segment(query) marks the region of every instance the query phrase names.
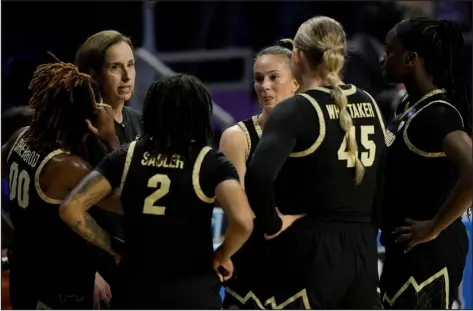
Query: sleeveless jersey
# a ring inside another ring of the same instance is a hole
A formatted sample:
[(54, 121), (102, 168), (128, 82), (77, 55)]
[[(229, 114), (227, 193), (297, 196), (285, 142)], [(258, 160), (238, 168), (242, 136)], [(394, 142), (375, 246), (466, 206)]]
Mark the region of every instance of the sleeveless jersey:
[(379, 109), (374, 99), (366, 92), (351, 85), (342, 85), (342, 89), (348, 100), (347, 109), (353, 120), (352, 134), (354, 134), (358, 145), (358, 156), (365, 168), (364, 178), (359, 185), (355, 185), (355, 159), (347, 153), (347, 142), (344, 138), (345, 134), (339, 123), (339, 108), (332, 98), (332, 88), (319, 87), (297, 95), (296, 100), (304, 100), (307, 104), (307, 114), (313, 114), (316, 123), (306, 125), (314, 127), (310, 131), (318, 134), (311, 137), (311, 141), (297, 141), (293, 151), (281, 169), (275, 184), (275, 198), (281, 213), (307, 213), (309, 217), (313, 216), (320, 220), (358, 222), (371, 222), (373, 204), (377, 187), (377, 172), (381, 156), (385, 150), (384, 136), (385, 131), (384, 122)]
[(24, 137), (27, 129), (20, 134), (11, 148), (7, 159), (9, 183), (9, 200), (11, 217), (14, 228), (14, 238), (11, 264), (12, 270), (16, 268), (17, 273), (25, 276), (29, 282), (44, 289), (49, 287), (53, 291), (74, 294), (92, 294), (95, 274), (94, 247), (69, 228), (59, 217), (58, 209), (61, 201), (47, 196), (40, 185), (40, 178), (42, 170), (52, 158), (65, 152), (59, 149), (40, 152), (31, 149)]
[[(453, 122), (457, 128), (451, 130), (463, 130), (463, 120), (457, 109), (452, 105), (444, 90), (434, 90), (415, 103), (410, 103), (406, 97), (396, 109), (393, 121), (389, 128), (386, 139), (387, 147), (387, 164), (385, 172), (385, 188), (383, 202), (383, 219), (384, 227), (383, 242), (393, 241), (393, 236), (389, 234), (394, 228), (403, 224), (406, 217), (418, 220), (428, 220), (433, 218), (449, 195), (455, 184), (458, 176), (458, 172), (455, 165), (448, 160), (440, 145), (444, 137), (438, 133), (436, 128), (442, 124), (430, 124), (431, 121), (451, 124), (450, 120), (441, 119), (442, 115), (435, 117), (432, 113), (437, 113), (437, 109), (447, 109), (455, 118)], [(431, 143), (432, 139), (439, 143)]]
[(248, 146), (248, 153), (246, 157), (246, 164), (248, 165), (260, 139), (262, 134), (262, 130), (258, 120), (258, 116), (253, 116), (252, 118), (242, 121), (238, 122), (237, 125), (242, 129), (245, 134)]
[(216, 166), (217, 153), (209, 147), (197, 148), (187, 157), (180, 154), (165, 156), (161, 154), (153, 155), (146, 150), (144, 141), (140, 140), (131, 143), (127, 149), (125, 162), (121, 179), (121, 199), (124, 207), (126, 240), (124, 256), (122, 260), (124, 265), (131, 265), (130, 278), (137, 277), (142, 280), (164, 280), (194, 273), (206, 273), (211, 271), (211, 261), (213, 253), (213, 246), (211, 230), (211, 221), (214, 204), (214, 190), (217, 185), (213, 181)]
[[(262, 275), (264, 274), (263, 267), (267, 263), (268, 247), (268, 243), (264, 238), (264, 233), (258, 219), (255, 219), (253, 231), (245, 244), (231, 257), (234, 264), (234, 276), (226, 284), (226, 291), (228, 296), (238, 300), (240, 297), (244, 297), (251, 291), (258, 296), (259, 283), (267, 279)], [(248, 153), (246, 157), (246, 165), (248, 165), (260, 140), (262, 133), (262, 129), (259, 123), (257, 115), (246, 120), (236, 123), (245, 133), (248, 146)]]

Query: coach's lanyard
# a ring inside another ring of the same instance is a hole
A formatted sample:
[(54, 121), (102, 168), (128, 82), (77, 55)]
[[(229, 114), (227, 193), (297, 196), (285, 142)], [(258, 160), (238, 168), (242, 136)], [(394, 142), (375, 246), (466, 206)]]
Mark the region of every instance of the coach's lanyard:
[(436, 95), (446, 93), (445, 89), (435, 89), (425, 95), (417, 101), (409, 109), (409, 103), (406, 104), (405, 108), (403, 113), (394, 116), (393, 120), (386, 132), (385, 142), (388, 147), (391, 146), (395, 139), (397, 134), (401, 131), (406, 122), (406, 120), (410, 118), (415, 112), (418, 105), (428, 98)]

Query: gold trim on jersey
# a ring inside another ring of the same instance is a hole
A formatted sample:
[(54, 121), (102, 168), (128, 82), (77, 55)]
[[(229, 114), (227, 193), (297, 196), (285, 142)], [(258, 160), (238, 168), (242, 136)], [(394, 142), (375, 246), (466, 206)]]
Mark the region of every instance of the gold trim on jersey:
[(202, 149), (198, 155), (193, 168), (192, 177), (192, 182), (194, 190), (199, 199), (206, 203), (214, 203), (215, 199), (215, 197), (211, 198), (206, 196), (201, 187), (200, 182), (200, 172), (203, 161), (205, 157), (212, 149), (211, 147), (207, 146), (203, 148)]
[(228, 287), (225, 288), (226, 293), (233, 297), (243, 305), (245, 305), (250, 299), (254, 299), (253, 300), (259, 308), (263, 310), (265, 309), (260, 299), (251, 291), (250, 291), (243, 297), (238, 294), (230, 288)]
[(248, 148), (248, 152), (247, 150), (245, 161), (247, 160), (251, 151), (251, 138), (248, 130), (244, 122), (241, 121), (236, 124), (241, 128), (244, 133), (246, 137)]
[(256, 132), (259, 138), (261, 138), (262, 134), (262, 129), (260, 124), (258, 115), (254, 116), (253, 115), (252, 119), (254, 126)]
[[(350, 85), (350, 88), (346, 89), (342, 89), (343, 93), (345, 96), (349, 96), (355, 94), (357, 90), (357, 89), (354, 85)], [(334, 91), (333, 90), (325, 87), (315, 87), (312, 89), (317, 90), (330, 94)]]
[(369, 96), (372, 101), (374, 107), (378, 116), (378, 118), (380, 125), (381, 126), (385, 141), (386, 141), (386, 129), (384, 120), (380, 110), (374, 98), (367, 92), (363, 90), (364, 93)]
[(431, 158), (445, 157), (447, 155), (443, 152), (427, 152), (420, 149), (413, 145), (413, 144), (409, 139), (407, 131), (413, 119), (423, 110), (435, 103), (445, 104), (453, 108), (458, 114), (459, 115), (462, 122), (462, 125), (464, 125), (462, 116), (459, 112), (454, 106), (447, 102), (442, 100), (437, 100), (431, 102), (423, 107), (417, 111), (407, 120), (406, 125), (403, 132), (403, 138), (408, 148), (413, 152), (421, 156)]
[(119, 191), (121, 195), (125, 182), (127, 176), (129, 171), (132, 160), (133, 155), (137, 140), (134, 141), (132, 141), (129, 146), (127, 152), (126, 160), (125, 161), (121, 179)]
[(445, 267), (439, 271), (423, 282), (419, 284), (412, 275), (400, 288), (392, 298), (387, 297), (389, 296), (385, 292), (382, 298), (383, 302), (387, 302), (391, 306), (393, 306), (397, 299), (407, 290), (411, 284), (416, 293), (420, 293), (425, 287), (434, 282), (434, 281), (443, 277), (445, 284), (445, 308), (448, 309), (449, 305), (449, 291), (450, 289), (448, 269), (449, 268)]
[(302, 301), (303, 305), (306, 310), (310, 310), (311, 309), (307, 291), (306, 289), (303, 289), (282, 303), (278, 305), (274, 296), (269, 299), (265, 302), (265, 305), (270, 305), (273, 310), (281, 310), (288, 306), (290, 304), (294, 302), (298, 299), (302, 299)]
[(54, 199), (47, 196), (42, 190), (40, 184), (40, 175), (45, 165), (54, 157), (60, 154), (69, 154), (69, 153), (61, 149), (57, 149), (48, 154), (42, 161), (38, 167), (35, 173), (34, 179), (34, 183), (36, 191), (40, 198), (46, 202), (52, 204), (56, 204), (56, 205), (60, 204), (63, 200)]
[(38, 300), (37, 303), (36, 308), (34, 309), (39, 310), (51, 310), (51, 308), (42, 302)]
[(307, 156), (315, 152), (322, 143), (325, 137), (326, 133), (326, 124), (323, 112), (320, 106), (316, 100), (311, 96), (304, 93), (296, 94), (305, 98), (312, 104), (315, 109), (318, 117), (319, 125), (319, 134), (314, 144), (304, 151), (294, 152), (290, 154), (290, 157), (295, 158)]
[(8, 162), (8, 158), (9, 160), (11, 154), (15, 148), (19, 141), (25, 133), (29, 128), (30, 127), (26, 127), (23, 131), (21, 131), (15, 140), (15, 141), (11, 147), (8, 153), (7, 160)]
[(411, 111), (418, 105), (426, 99), (439, 94), (443, 94), (447, 91), (443, 89), (436, 89), (426, 94), (420, 99), (417, 101), (409, 108), (409, 101), (405, 106), (404, 110), (401, 114), (397, 114), (397, 109), (399, 105), (395, 107), (394, 120), (395, 122), (401, 119)]

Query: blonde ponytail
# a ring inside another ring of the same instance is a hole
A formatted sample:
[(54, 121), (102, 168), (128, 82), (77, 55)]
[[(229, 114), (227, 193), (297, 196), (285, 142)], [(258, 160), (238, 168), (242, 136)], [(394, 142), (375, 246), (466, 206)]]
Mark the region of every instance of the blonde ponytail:
[(332, 96), (340, 111), (339, 114), (339, 120), (341, 128), (345, 131), (345, 136), (344, 138), (347, 142), (347, 151), (349, 159), (347, 159), (355, 162), (355, 183), (358, 185), (362, 180), (364, 175), (365, 169), (358, 156), (358, 148), (355, 136), (355, 132), (352, 130), (353, 126), (353, 121), (347, 109), (348, 100), (342, 89), (339, 85), (341, 82), (340, 78), (338, 74), (342, 67), (344, 62), (344, 57), (342, 53), (338, 53), (335, 49), (329, 49), (324, 52), (323, 61), (325, 64), (328, 71), (327, 78), (328, 81), (333, 88)]

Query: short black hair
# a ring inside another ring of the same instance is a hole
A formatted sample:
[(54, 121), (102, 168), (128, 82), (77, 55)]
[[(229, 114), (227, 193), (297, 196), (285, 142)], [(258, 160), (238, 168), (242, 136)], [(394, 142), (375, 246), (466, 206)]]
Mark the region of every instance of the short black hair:
[(184, 74), (176, 74), (176, 75), (160, 78), (150, 86), (146, 95), (143, 106), (143, 127), (144, 133), (143, 137), (149, 146), (149, 151), (153, 153), (162, 153), (166, 154), (179, 153), (185, 153), (190, 151), (192, 143), (202, 147), (209, 144), (212, 138), (213, 133), (211, 123), (211, 119), (213, 107), (210, 93), (198, 78), (193, 76)]

